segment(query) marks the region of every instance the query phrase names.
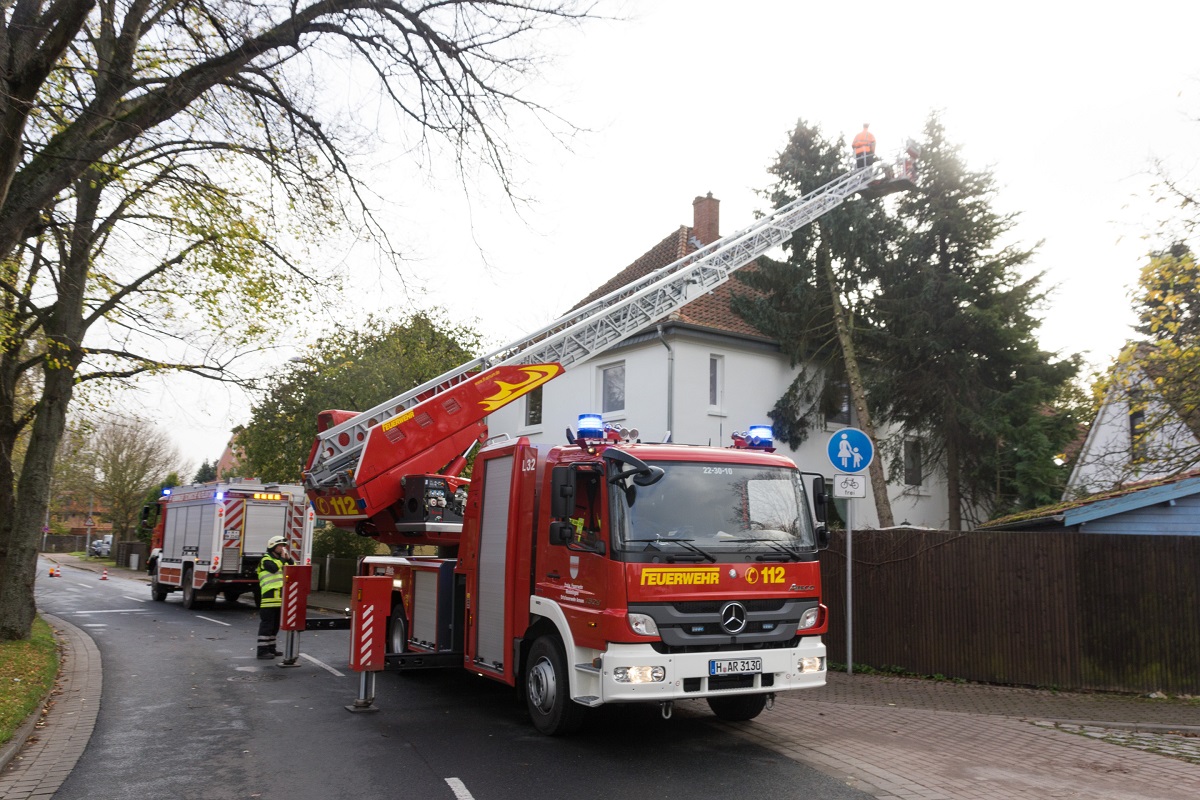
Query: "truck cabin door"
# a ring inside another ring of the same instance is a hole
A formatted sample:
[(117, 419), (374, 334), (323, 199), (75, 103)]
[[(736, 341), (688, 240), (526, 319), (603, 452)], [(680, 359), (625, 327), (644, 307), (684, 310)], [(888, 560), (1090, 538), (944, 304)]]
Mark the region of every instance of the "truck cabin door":
[[(569, 616), (600, 614), (607, 606), (608, 553), (611, 546), (605, 512), (607, 497), (602, 464), (593, 463), (555, 466), (551, 478), (551, 517), (547, 539), (539, 542), (539, 561), (537, 565), (538, 594), (560, 603)], [(580, 627), (576, 632), (594, 630), (599, 636), (599, 628)]]

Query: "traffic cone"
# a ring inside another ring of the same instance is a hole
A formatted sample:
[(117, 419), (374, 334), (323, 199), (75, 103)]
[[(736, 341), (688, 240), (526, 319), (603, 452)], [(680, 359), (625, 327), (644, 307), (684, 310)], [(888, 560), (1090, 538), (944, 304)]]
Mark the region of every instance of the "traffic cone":
[(108, 573), (107, 568), (104, 568), (100, 580), (107, 580), (108, 578)]
[(61, 571), (61, 567), (56, 565), (55, 570), (55, 577), (61, 578), (62, 576)]
[(52, 578), (56, 577), (55, 572), (55, 567), (50, 565), (49, 570), (49, 577)]

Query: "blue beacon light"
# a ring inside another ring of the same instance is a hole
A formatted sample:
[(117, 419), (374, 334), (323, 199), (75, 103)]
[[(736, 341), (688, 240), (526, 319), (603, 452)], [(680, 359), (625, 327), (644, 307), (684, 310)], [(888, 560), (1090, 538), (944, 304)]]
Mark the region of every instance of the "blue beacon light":
[(601, 414), (589, 413), (591, 414), (580, 414), (578, 418), (578, 433), (579, 437), (587, 439), (595, 439), (604, 438), (605, 432)]
[(771, 446), (773, 443), (773, 430), (771, 426), (767, 425), (754, 425), (749, 428), (748, 436), (755, 446)]

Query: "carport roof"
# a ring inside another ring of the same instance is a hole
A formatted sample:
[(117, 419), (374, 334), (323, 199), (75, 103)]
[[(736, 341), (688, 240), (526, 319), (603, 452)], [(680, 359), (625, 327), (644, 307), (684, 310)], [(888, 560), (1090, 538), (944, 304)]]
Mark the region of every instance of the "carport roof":
[(1026, 530), (1044, 528), (1065, 528), (1194, 495), (1200, 494), (1200, 471), (1192, 471), (1179, 476), (1131, 485), (1115, 490), (1051, 506), (1047, 506), (996, 519), (978, 527), (978, 530)]

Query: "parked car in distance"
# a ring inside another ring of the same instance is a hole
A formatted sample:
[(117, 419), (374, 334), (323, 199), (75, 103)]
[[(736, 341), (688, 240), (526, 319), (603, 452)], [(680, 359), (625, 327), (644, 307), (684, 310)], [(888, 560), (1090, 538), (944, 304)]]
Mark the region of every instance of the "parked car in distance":
[(110, 555), (111, 549), (111, 535), (107, 535), (102, 538), (97, 539), (92, 542), (90, 548), (90, 555), (98, 557), (106, 557)]

